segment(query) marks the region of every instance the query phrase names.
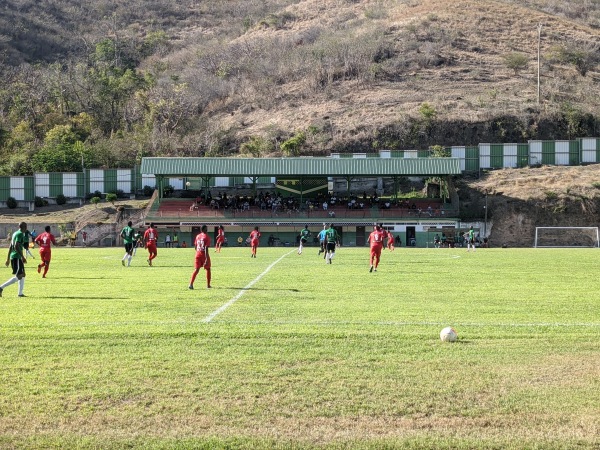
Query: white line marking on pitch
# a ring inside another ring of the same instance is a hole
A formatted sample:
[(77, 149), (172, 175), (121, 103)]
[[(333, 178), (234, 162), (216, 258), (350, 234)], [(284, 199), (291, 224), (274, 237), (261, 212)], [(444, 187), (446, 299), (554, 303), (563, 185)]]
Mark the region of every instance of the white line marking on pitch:
[(203, 319), (202, 322), (207, 323), (211, 322), (215, 317), (225, 311), (244, 295), (249, 289), (265, 275), (278, 263), (284, 258), (296, 250), (292, 250), (275, 261), (270, 265), (259, 275), (247, 285), (236, 295), (231, 299), (216, 310), (214, 311)]

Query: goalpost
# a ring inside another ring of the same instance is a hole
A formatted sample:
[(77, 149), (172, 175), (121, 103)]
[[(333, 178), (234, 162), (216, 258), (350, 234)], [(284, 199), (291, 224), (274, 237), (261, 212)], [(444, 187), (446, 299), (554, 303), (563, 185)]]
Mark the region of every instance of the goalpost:
[(580, 248), (586, 248), (593, 247), (600, 248), (600, 236), (599, 227), (536, 227), (535, 234), (534, 248), (550, 248), (557, 247)]

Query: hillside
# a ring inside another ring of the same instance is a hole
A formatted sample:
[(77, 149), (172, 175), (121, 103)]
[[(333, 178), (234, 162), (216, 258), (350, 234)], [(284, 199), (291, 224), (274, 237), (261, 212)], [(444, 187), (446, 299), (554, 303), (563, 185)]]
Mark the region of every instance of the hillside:
[[(564, 139), (600, 135), (598, 83), (600, 4), (583, 0), (560, 2), (549, 0), (502, 1), (480, 0), (300, 0), (142, 1), (8, 0), (0, 10), (1, 75), (5, 83), (0, 92), (0, 174), (29, 174), (35, 171), (67, 171), (80, 169), (82, 158), (86, 167), (129, 167), (143, 156), (185, 155), (318, 155), (336, 151), (425, 148), (434, 145), (470, 145), (482, 142), (523, 142), (529, 139)], [(539, 25), (540, 61), (540, 103), (537, 99), (537, 53)]]
[(461, 201), (461, 209), (465, 218), (472, 217), (482, 218), (485, 214), (486, 193), (491, 246), (528, 247), (533, 245), (536, 226), (585, 226), (600, 226), (600, 164), (588, 166), (568, 167), (546, 166), (534, 168), (495, 170), (486, 173), (479, 179), (472, 180), (464, 179), (458, 180), (457, 185)]

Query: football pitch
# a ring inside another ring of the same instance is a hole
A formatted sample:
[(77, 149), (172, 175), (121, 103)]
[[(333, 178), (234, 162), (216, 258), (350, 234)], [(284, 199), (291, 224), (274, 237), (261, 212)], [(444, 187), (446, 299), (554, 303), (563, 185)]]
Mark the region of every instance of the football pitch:
[[(206, 289), (204, 270), (199, 272), (193, 291), (188, 288), (194, 257), (193, 249), (160, 249), (153, 267), (147, 266), (145, 249), (139, 249), (130, 267), (121, 267), (122, 248), (55, 248), (48, 278), (42, 279), (35, 269), (40, 257), (28, 261), (24, 298), (17, 298), (17, 284), (5, 288), (0, 303), (0, 448), (253, 448), (467, 449), (478, 448), (549, 449), (600, 448), (600, 250), (596, 249), (431, 249), (397, 248), (395, 252), (384, 251), (378, 272), (369, 273), (368, 248), (339, 248), (330, 265), (310, 246), (299, 256), (294, 247), (260, 248), (255, 260), (247, 247), (226, 248), (219, 254), (212, 253), (212, 289)], [(457, 343), (441, 343), (438, 332), (449, 325), (458, 331)], [(10, 270), (1, 266), (0, 284), (11, 277)]]

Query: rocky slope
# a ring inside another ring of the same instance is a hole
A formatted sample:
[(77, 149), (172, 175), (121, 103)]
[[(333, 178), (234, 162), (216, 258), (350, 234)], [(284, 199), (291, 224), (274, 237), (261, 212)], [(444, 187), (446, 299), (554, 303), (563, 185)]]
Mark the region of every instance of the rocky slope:
[(508, 169), (485, 172), (480, 179), (462, 179), (457, 181), (457, 187), (461, 202), (461, 209), (466, 219), (485, 217), (486, 193), (487, 197), (488, 221), (491, 246), (532, 247), (534, 240), (536, 226), (600, 226), (600, 164), (586, 166), (568, 167), (546, 166), (538, 168)]

